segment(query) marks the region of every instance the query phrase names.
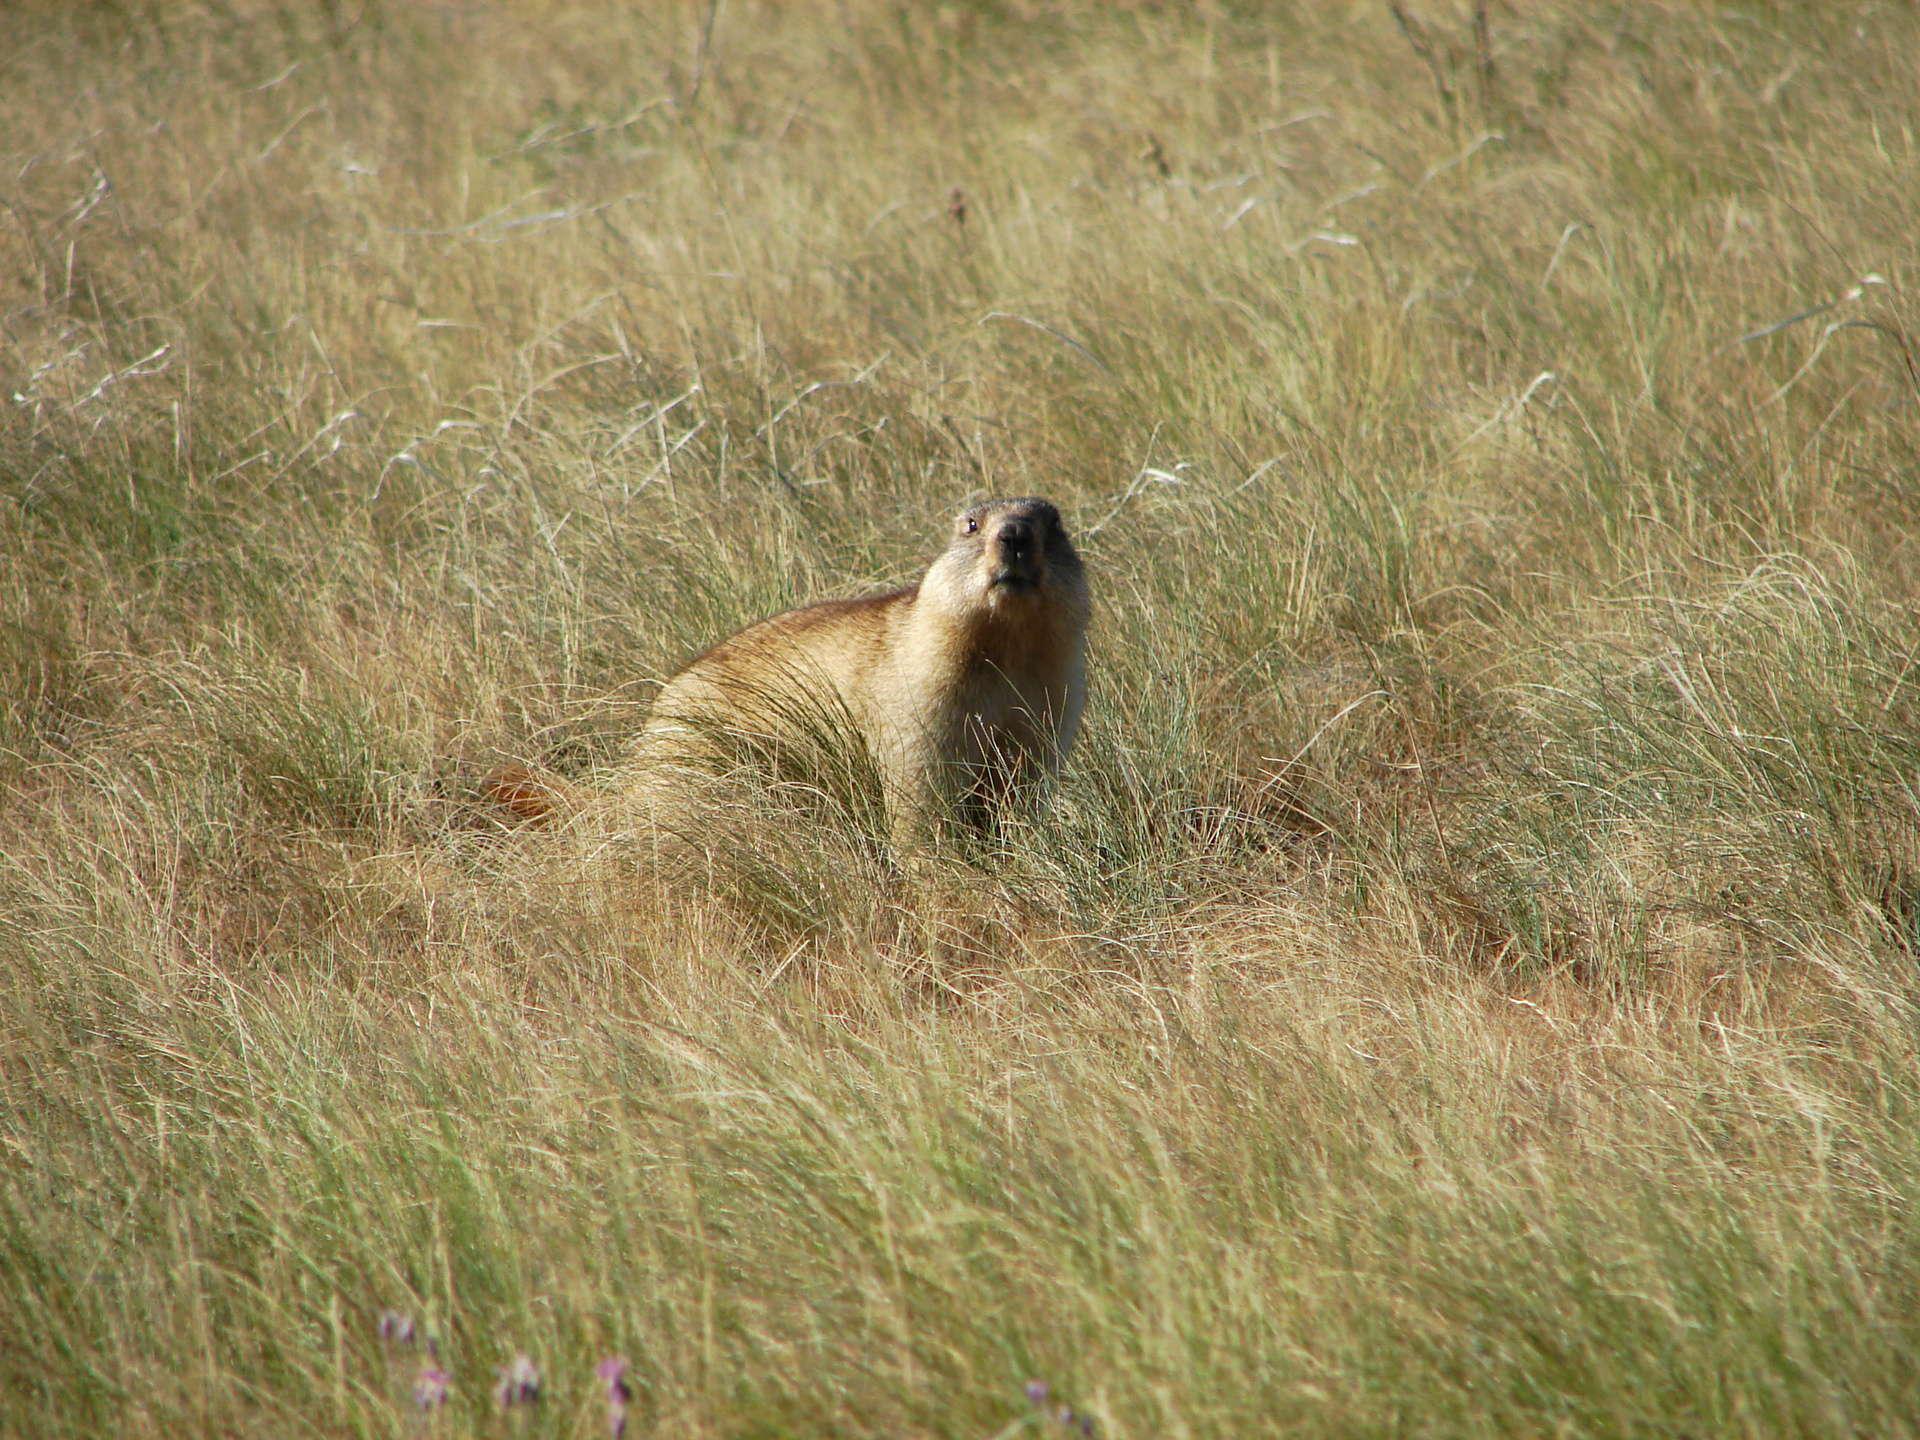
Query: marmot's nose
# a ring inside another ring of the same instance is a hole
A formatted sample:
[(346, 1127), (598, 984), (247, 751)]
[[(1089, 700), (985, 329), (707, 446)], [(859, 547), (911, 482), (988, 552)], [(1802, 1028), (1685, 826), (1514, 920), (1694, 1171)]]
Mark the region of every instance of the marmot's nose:
[(1025, 520), (1009, 520), (1002, 525), (998, 533), (999, 542), (1006, 551), (1014, 555), (1022, 554), (1031, 548), (1033, 541), (1032, 527)]

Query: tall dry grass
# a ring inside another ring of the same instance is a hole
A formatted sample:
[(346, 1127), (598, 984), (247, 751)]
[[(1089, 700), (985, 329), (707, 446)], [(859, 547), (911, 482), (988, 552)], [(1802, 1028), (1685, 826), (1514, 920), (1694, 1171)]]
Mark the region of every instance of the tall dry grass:
[[(0, 69), (0, 1150), (0, 1428), (36, 1435), (599, 1433), (598, 1358), (631, 1358), (631, 1433), (1008, 1435), (1059, 1427), (1020, 1394), (1035, 1376), (1105, 1435), (1915, 1433), (1920, 688), (1910, 241), (1919, 230), (1913, 13), (1903, 6), (1007, 5), (246, 4), (15, 5)], [(857, 798), (779, 787), (676, 838), (671, 864), (643, 826), (508, 832), (471, 800), (471, 778), (509, 760), (596, 784), (616, 774), (657, 678), (717, 635), (780, 606), (911, 577), (952, 505), (975, 491), (1048, 493), (1068, 512), (1099, 590), (1094, 693), (1084, 740), (1048, 810), (908, 886)], [(423, 1354), (375, 1338), (389, 1306), (434, 1335), (452, 1398), (422, 1415), (406, 1399)], [(536, 1413), (495, 1415), (490, 1376), (523, 1349), (547, 1377)]]

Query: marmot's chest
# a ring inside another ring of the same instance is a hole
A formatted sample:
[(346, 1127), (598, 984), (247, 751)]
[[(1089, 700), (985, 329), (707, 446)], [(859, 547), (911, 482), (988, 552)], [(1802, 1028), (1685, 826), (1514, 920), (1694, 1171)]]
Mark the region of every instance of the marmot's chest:
[(1059, 665), (1035, 665), (1024, 658), (982, 652), (969, 656), (950, 695), (947, 722), (969, 732), (1003, 735), (1029, 741), (1056, 725), (1066, 697), (1065, 677)]

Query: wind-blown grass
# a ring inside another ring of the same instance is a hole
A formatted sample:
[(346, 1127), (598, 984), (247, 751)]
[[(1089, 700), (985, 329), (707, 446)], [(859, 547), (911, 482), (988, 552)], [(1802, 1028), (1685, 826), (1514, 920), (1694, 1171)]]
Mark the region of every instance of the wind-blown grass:
[[(0, 1195), (0, 1394), (22, 1434), (602, 1433), (601, 1357), (629, 1357), (630, 1433), (996, 1435), (1059, 1429), (1021, 1394), (1034, 1377), (1104, 1434), (1915, 1434), (1920, 892), (1916, 367), (1904, 260), (1920, 227), (1911, 13), (1899, 8), (895, 6), (15, 6), (0, 81)], [(478, 801), (477, 777), (513, 762), (614, 797), (657, 680), (723, 633), (783, 606), (910, 581), (956, 503), (980, 491), (1047, 494), (1063, 505), (1097, 591), (1092, 700), (1079, 747), (1044, 808), (905, 876), (858, 770), (736, 794), (659, 832), (617, 806), (522, 831)], [(423, 1352), (376, 1337), (384, 1309), (415, 1316), (453, 1384), (443, 1409), (410, 1408)], [(533, 1413), (494, 1414), (489, 1377), (524, 1350), (546, 1378)]]

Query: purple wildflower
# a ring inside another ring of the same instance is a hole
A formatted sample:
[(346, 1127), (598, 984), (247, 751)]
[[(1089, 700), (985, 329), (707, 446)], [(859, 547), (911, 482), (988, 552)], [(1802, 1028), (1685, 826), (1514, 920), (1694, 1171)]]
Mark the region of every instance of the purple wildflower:
[(613, 1440), (621, 1440), (626, 1431), (628, 1402), (633, 1398), (631, 1389), (624, 1377), (629, 1364), (625, 1357), (611, 1356), (602, 1360), (596, 1367), (596, 1377), (605, 1385), (608, 1408), (608, 1431)]
[(417, 1333), (414, 1319), (404, 1312), (393, 1309), (385, 1309), (380, 1314), (377, 1327), (378, 1338), (384, 1343), (408, 1347), (414, 1343)]
[(1051, 1392), (1049, 1383), (1041, 1379), (1032, 1379), (1027, 1382), (1023, 1390), (1030, 1403), (1036, 1407), (1044, 1407), (1048, 1400)]
[(509, 1364), (501, 1367), (496, 1372), (498, 1379), (494, 1394), (497, 1405), (504, 1410), (519, 1405), (532, 1405), (538, 1401), (540, 1392), (540, 1378), (536, 1367), (526, 1353), (517, 1353)]
[(422, 1369), (413, 1389), (413, 1399), (416, 1407), (424, 1411), (430, 1411), (444, 1404), (448, 1396), (450, 1388), (450, 1376), (433, 1364)]
[(632, 1399), (632, 1392), (624, 1376), (630, 1364), (625, 1357), (607, 1357), (597, 1364), (596, 1375), (606, 1389), (609, 1400), (617, 1399), (623, 1402)]

